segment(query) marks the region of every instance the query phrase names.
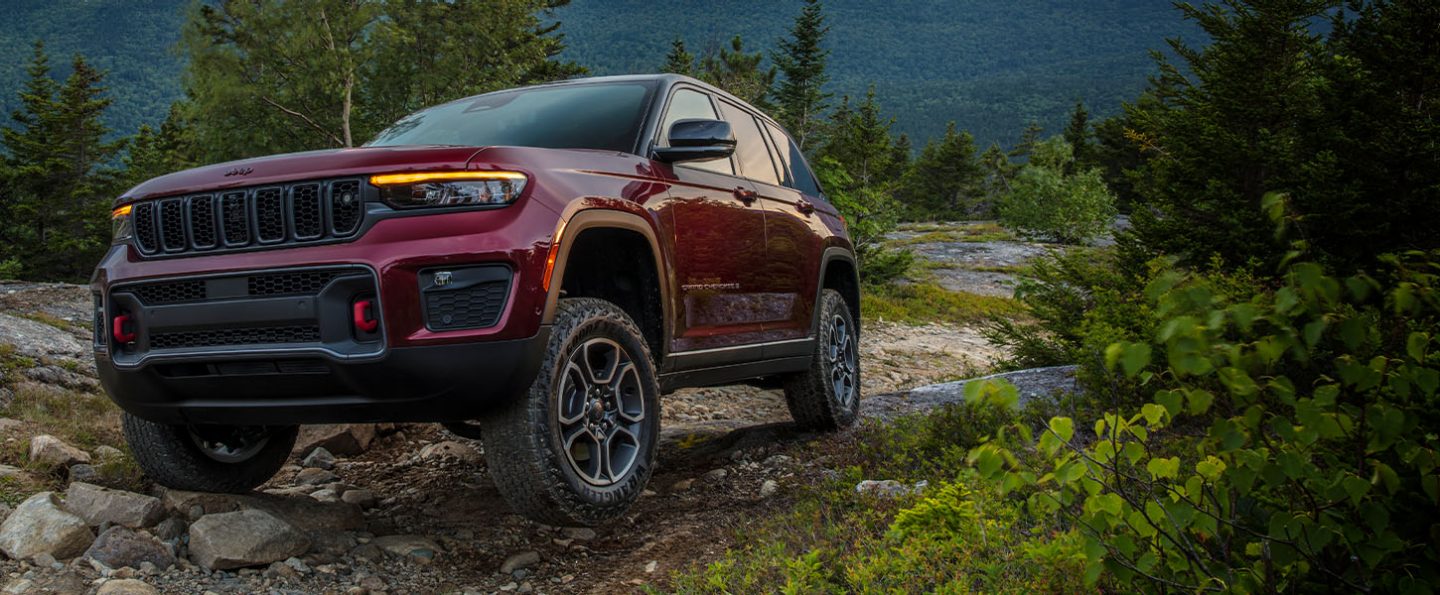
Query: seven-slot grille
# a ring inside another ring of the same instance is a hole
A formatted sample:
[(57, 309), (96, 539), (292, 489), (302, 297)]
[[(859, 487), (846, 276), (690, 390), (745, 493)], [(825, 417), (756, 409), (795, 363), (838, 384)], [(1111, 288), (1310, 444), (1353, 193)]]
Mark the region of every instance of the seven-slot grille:
[(165, 256), (303, 243), (315, 243), (350, 238), (360, 229), (364, 214), (361, 182), (355, 178), (240, 189), (211, 194), (201, 194), (137, 202), (133, 208), (135, 243), (140, 252), (147, 256)]

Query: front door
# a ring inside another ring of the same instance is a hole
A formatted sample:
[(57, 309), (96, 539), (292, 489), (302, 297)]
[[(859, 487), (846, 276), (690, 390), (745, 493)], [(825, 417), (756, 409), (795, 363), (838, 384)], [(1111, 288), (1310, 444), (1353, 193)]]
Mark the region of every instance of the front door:
[[(681, 305), (675, 311), (673, 353), (730, 347), (763, 341), (766, 302), (760, 292), (762, 271), (754, 264), (766, 260), (765, 209), (755, 198), (753, 185), (736, 176), (731, 158), (713, 161), (680, 163), (672, 166), (675, 181), (660, 220), (674, 244), (674, 267)], [(709, 95), (693, 88), (679, 87), (672, 95), (660, 128), (661, 143), (674, 121), (692, 118), (719, 119)]]

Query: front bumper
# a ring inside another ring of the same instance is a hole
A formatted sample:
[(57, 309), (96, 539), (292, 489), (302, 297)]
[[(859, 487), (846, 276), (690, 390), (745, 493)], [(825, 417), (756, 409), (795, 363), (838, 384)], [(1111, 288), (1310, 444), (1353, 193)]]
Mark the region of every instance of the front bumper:
[(130, 413), (155, 422), (173, 424), (282, 425), (295, 424), (385, 422), (443, 422), (475, 419), (497, 404), (524, 391), (536, 375), (549, 337), (549, 327), (543, 327), (535, 336), (525, 339), (390, 349), (378, 360), (354, 362), (327, 357), (280, 357), (262, 354), (233, 354), (220, 359), (202, 355), (129, 369), (117, 368), (108, 358), (96, 358), (101, 383), (114, 401)]
[[(540, 322), (546, 296), (536, 271), (543, 270), (548, 238), (553, 232), (554, 214), (533, 204), (492, 211), (386, 218), (346, 243), (163, 259), (144, 259), (130, 246), (114, 246), (97, 268), (91, 287), (96, 299), (95, 359), (104, 388), (123, 409), (142, 417), (164, 423), (288, 424), (396, 421), (456, 421), (476, 418), (495, 403), (521, 394), (534, 378), (549, 332)], [(338, 273), (305, 290), (261, 288), (278, 275), (317, 272)], [(359, 299), (373, 299), (373, 319), (380, 323), (374, 334), (358, 333), (350, 311)], [(112, 328), (116, 315), (130, 314), (137, 338), (120, 345)], [(482, 284), (491, 290), (436, 296), (436, 271), (448, 271), (446, 290)], [(473, 313), (478, 299), (486, 301), (485, 317), (446, 316), (450, 307)], [(484, 270), (504, 271), (496, 275), (473, 275)]]

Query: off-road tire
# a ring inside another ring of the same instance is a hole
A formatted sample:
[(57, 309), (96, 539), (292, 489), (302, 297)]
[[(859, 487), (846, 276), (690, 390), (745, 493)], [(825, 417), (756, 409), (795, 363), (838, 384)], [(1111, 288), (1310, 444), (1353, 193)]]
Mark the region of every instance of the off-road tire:
[[(818, 330), (810, 367), (805, 371), (787, 376), (784, 380), (784, 391), (788, 407), (794, 420), (801, 428), (809, 430), (834, 430), (852, 425), (858, 417), (860, 385), (860, 372), (858, 354), (858, 327), (842, 295), (833, 289), (824, 289), (817, 305), (819, 318)], [(834, 370), (834, 361), (831, 356), (831, 339), (837, 328), (837, 320), (841, 321), (849, 340), (851, 364), (849, 398), (845, 399), (837, 394)]]
[(158, 484), (174, 489), (208, 492), (245, 493), (269, 480), (286, 463), (298, 436), (298, 426), (267, 428), (267, 436), (263, 446), (243, 460), (232, 462), (223, 462), (210, 457), (192, 440), (189, 426), (154, 423), (126, 413), (122, 416), (122, 429), (136, 461), (144, 473)]
[[(591, 298), (561, 298), (540, 372), (527, 393), (482, 420), (485, 456), (494, 483), (513, 510), (541, 523), (564, 526), (593, 525), (621, 516), (641, 494), (654, 470), (660, 415), (658, 380), (648, 347), (638, 326), (622, 309), (607, 301)], [(640, 435), (634, 437), (638, 445), (625, 472), (608, 485), (597, 485), (581, 476), (575, 465), (573, 450), (566, 449), (561, 432), (560, 389), (570, 387), (565, 378), (572, 358), (582, 348), (598, 339), (612, 341), (628, 356), (638, 378), (628, 383), (635, 391), (631, 397), (643, 400), (643, 415), (635, 423)]]

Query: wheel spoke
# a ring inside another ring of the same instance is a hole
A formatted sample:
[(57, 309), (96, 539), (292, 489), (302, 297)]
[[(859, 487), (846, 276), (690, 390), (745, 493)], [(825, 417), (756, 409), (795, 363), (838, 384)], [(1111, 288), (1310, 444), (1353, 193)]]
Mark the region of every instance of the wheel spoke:
[(608, 340), (598, 339), (585, 343), (581, 349), (583, 362), (590, 382), (596, 385), (608, 385), (613, 378), (620, 363), (620, 356), (621, 350), (617, 344)]
[(618, 373), (612, 386), (615, 409), (620, 418), (632, 423), (641, 422), (645, 417), (644, 403), (638, 369), (632, 362), (626, 362)]
[(581, 420), (585, 413), (586, 398), (589, 386), (584, 373), (574, 362), (569, 362), (562, 377), (562, 381), (559, 391), (559, 408), (558, 415), (560, 423), (568, 426)]
[[(616, 427), (609, 435), (603, 449), (608, 472), (612, 481), (629, 471), (637, 455), (639, 442), (635, 435), (626, 427)], [(619, 467), (618, 474), (615, 468)]]

